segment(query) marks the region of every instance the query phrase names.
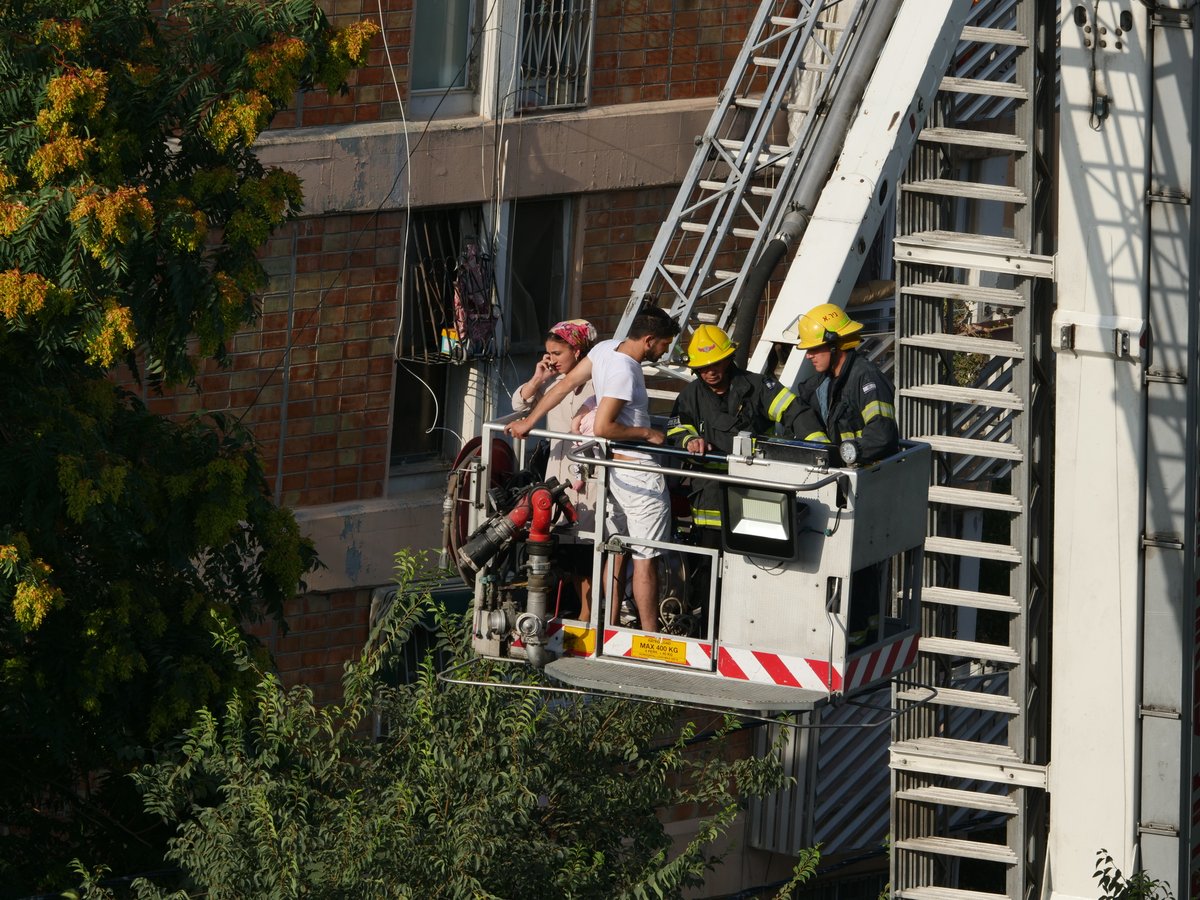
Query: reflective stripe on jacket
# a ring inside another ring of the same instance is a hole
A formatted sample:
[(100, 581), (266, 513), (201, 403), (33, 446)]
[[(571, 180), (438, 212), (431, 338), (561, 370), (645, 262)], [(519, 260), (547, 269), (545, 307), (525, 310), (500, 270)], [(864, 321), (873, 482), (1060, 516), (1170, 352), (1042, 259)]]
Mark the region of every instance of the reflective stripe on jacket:
[[(667, 431), (667, 442), (683, 449), (692, 437), (702, 437), (720, 453), (727, 454), (733, 450), (733, 439), (739, 432), (748, 431), (756, 435), (781, 435), (797, 438), (803, 409), (795, 394), (773, 379), (731, 367), (729, 390), (723, 395), (717, 395), (702, 379), (697, 378), (684, 387), (676, 399)], [(711, 527), (720, 527), (721, 488), (718, 482), (696, 479), (691, 499), (693, 524)], [(724, 472), (726, 466), (696, 456), (694, 466)]]
[(841, 374), (835, 378), (815, 372), (798, 386), (797, 393), (806, 414), (800, 429), (803, 439), (837, 443), (852, 439), (858, 439), (861, 460), (867, 462), (880, 459), (898, 451), (899, 437), (895, 414), (893, 389), (889, 380), (872, 361), (849, 350)]

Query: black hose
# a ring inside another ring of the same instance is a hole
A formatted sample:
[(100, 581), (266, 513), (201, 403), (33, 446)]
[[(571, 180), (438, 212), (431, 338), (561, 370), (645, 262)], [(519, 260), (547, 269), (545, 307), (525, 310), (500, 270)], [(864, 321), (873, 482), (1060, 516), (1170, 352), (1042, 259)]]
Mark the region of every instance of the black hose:
[(736, 367), (744, 369), (747, 363), (756, 320), (762, 296), (776, 267), (785, 255), (790, 245), (787, 241), (776, 236), (767, 244), (745, 283), (736, 305), (735, 324), (732, 337), (737, 346), (734, 359)]

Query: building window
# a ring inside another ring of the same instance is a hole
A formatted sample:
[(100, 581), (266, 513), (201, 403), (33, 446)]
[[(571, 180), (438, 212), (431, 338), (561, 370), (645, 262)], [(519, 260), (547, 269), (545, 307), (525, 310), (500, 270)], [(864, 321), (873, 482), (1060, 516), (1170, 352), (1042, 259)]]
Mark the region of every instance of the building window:
[(580, 107), (587, 103), (592, 43), (594, 0), (522, 0), (520, 92), (519, 109), (524, 112)]
[(449, 116), (470, 114), (475, 111), (475, 98), (472, 88), (476, 75), (477, 46), (475, 26), (475, 0), (418, 0), (414, 12), (410, 78), (410, 111), (417, 116)]
[(570, 233), (573, 206), (569, 199), (540, 199), (514, 202), (510, 230), (509, 254), (510, 350), (513, 355), (541, 353), (544, 336), (552, 325), (567, 317), (569, 285)]
[(399, 361), (396, 366), (390, 453), (393, 474), (403, 474), (403, 467), (439, 463), (442, 457), (446, 431), (443, 425), (446, 420), (447, 388), (447, 366), (409, 361)]
[(503, 390), (496, 413), (507, 413), (512, 392), (531, 375), (544, 350), (544, 337), (552, 325), (569, 317), (570, 261), (570, 239), (574, 205), (568, 199), (520, 201), (513, 204), (509, 232), (507, 303), (512, 307), (508, 323), (508, 357), (500, 371)]
[(400, 358), (422, 363), (457, 363), (495, 355), (496, 302), (488, 237), (479, 206), (460, 209), (419, 210), (412, 213), (405, 262), (402, 316), (398, 346)]
[(390, 455), (394, 474), (401, 474), (399, 467), (420, 467), (440, 461), (446, 444), (447, 422), (452, 421), (448, 392), (451, 365), (494, 356), (498, 310), (492, 278), (488, 239), (480, 207), (413, 211), (410, 223), (404, 264), (402, 313), (398, 337)]

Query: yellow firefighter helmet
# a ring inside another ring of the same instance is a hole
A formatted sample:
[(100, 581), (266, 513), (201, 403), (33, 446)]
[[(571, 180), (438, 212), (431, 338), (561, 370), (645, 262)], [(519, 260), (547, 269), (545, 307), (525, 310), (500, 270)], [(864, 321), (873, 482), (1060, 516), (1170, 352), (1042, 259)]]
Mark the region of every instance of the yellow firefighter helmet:
[(721, 328), (710, 324), (702, 324), (697, 328), (689, 342), (687, 351), (689, 367), (694, 369), (710, 365), (728, 357), (734, 353), (737, 346)]
[(796, 329), (799, 337), (797, 347), (805, 350), (826, 345), (835, 346), (845, 349), (856, 347), (861, 343), (861, 339), (847, 340), (862, 329), (862, 324), (851, 319), (841, 307), (828, 303), (818, 305), (798, 319)]

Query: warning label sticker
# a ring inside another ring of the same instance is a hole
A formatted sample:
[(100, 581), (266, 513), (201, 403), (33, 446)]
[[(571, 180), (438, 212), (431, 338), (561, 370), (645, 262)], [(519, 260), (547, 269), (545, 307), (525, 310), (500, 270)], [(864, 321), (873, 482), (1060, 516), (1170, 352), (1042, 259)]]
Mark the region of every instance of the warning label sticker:
[(688, 665), (686, 642), (648, 635), (633, 635), (630, 656), (634, 658), (672, 663), (679, 665)]

